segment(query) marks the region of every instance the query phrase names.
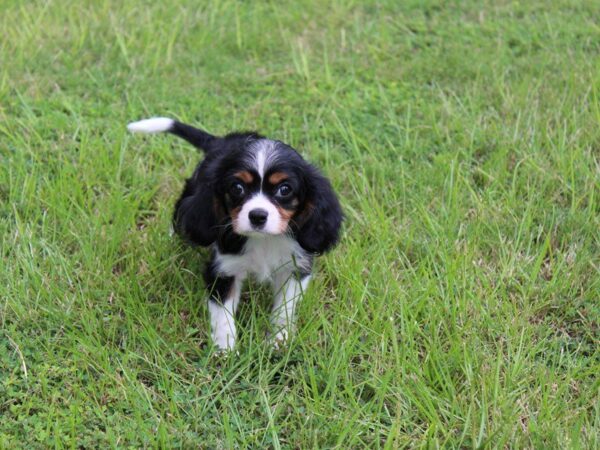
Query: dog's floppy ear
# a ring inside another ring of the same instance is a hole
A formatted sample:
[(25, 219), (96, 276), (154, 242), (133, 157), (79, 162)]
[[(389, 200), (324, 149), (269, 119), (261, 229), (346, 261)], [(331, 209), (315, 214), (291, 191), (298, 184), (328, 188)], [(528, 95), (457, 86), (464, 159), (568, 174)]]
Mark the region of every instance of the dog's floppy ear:
[(174, 230), (187, 240), (194, 244), (202, 246), (208, 246), (217, 240), (217, 213), (216, 209), (217, 205), (213, 184), (206, 180), (200, 180), (188, 179), (182, 195), (176, 204), (173, 219)]
[(328, 180), (311, 166), (307, 171), (306, 185), (308, 190), (304, 210), (299, 214), (297, 222), (299, 227), (296, 236), (297, 241), (304, 250), (312, 253), (321, 254), (331, 249), (338, 242), (343, 215), (339, 202)]

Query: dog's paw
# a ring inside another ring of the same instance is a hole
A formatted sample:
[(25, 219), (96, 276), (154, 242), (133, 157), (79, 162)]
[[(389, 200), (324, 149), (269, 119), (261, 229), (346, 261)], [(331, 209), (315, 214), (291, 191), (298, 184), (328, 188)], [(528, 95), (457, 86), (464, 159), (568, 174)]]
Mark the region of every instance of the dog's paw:
[(278, 350), (283, 349), (286, 345), (288, 341), (290, 334), (288, 328), (282, 328), (274, 334), (270, 335), (270, 342), (274, 349)]
[(226, 353), (230, 352), (234, 349), (235, 345), (235, 337), (233, 334), (225, 332), (218, 333), (212, 333), (212, 339), (213, 343), (219, 353)]

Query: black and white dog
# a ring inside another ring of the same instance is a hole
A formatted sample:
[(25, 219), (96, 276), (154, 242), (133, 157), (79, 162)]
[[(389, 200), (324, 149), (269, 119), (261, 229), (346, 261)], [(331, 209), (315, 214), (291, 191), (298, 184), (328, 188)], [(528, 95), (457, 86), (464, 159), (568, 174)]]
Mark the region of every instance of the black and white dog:
[(313, 257), (329, 250), (337, 243), (343, 216), (340, 205), (328, 180), (314, 167), (308, 163), (291, 147), (279, 141), (268, 139), (255, 133), (233, 133), (219, 138), (189, 125), (167, 118), (152, 118), (128, 124), (128, 129), (133, 132), (149, 133), (168, 132), (186, 140), (205, 152), (205, 156), (186, 183), (184, 190), (175, 207), (173, 221), (174, 229), (192, 244), (212, 247), (212, 257), (203, 275), (210, 293), (208, 303), (213, 341), (219, 349), (232, 349), (235, 343), (236, 333), (234, 317), (239, 301), (242, 282), (249, 275), (253, 275), (260, 281), (271, 281), (275, 294), (272, 316), (274, 344), (287, 339), (293, 323), (295, 306), (307, 287), (311, 274)]

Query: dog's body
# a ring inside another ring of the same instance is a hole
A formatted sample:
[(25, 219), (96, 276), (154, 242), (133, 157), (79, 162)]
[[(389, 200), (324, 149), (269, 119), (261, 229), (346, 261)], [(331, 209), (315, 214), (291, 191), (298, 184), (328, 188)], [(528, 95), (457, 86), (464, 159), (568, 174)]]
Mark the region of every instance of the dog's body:
[(311, 277), (313, 257), (331, 249), (337, 242), (342, 219), (341, 208), (329, 182), (292, 148), (281, 142), (267, 139), (255, 133), (235, 133), (222, 137), (216, 137), (188, 125), (166, 118), (153, 118), (129, 124), (130, 131), (148, 133), (169, 132), (186, 140), (204, 151), (206, 156), (186, 183), (184, 190), (176, 205), (173, 219), (174, 229), (191, 244), (212, 247), (212, 256), (204, 275), (210, 294), (208, 304), (213, 340), (218, 349), (230, 349), (234, 346), (236, 333), (234, 317), (239, 301), (242, 282), (249, 274), (261, 281), (270, 281), (275, 293), (272, 320), (276, 333), (274, 337), (275, 342), (286, 339), (293, 321), (295, 306), (305, 290)]

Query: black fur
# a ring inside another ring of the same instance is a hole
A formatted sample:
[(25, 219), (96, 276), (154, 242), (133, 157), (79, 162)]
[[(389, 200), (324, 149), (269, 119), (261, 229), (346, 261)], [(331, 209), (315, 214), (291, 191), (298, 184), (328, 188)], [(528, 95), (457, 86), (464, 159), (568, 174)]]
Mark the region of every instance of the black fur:
[(175, 120), (168, 132), (184, 139), (196, 147), (205, 151), (210, 151), (212, 144), (216, 138), (212, 135), (204, 131), (183, 123), (176, 121)]
[(175, 230), (183, 237), (191, 243), (203, 246), (211, 245), (217, 239), (217, 219), (214, 207), (214, 187), (212, 182), (199, 174), (198, 179), (187, 179), (183, 192), (175, 207), (173, 222)]
[(307, 167), (305, 173), (307, 194), (306, 217), (306, 221), (301, 225), (296, 233), (296, 238), (301, 247), (310, 253), (321, 254), (331, 249), (339, 241), (339, 233), (343, 217), (341, 207), (328, 180), (324, 177), (313, 167)]
[(209, 300), (220, 303), (225, 299), (226, 299), (233, 285), (234, 277), (223, 276), (219, 274), (214, 259), (214, 254), (213, 254), (210, 262), (207, 266), (204, 272), (204, 280), (208, 291), (210, 294)]

